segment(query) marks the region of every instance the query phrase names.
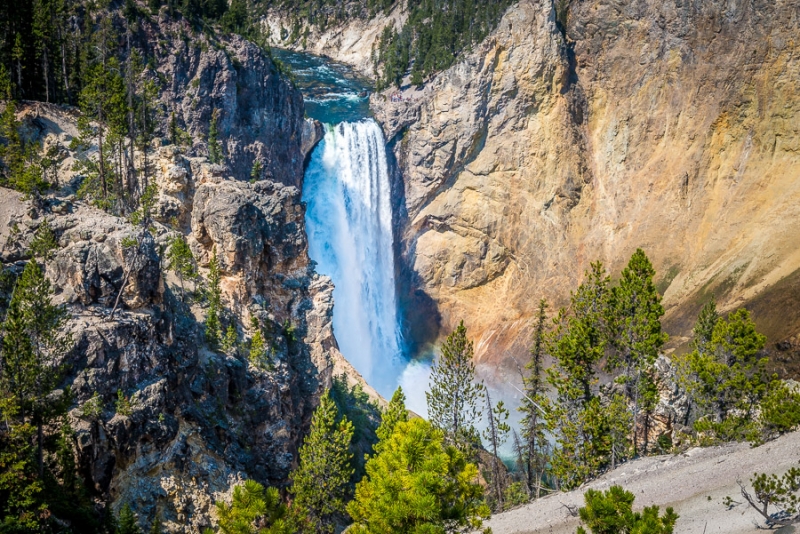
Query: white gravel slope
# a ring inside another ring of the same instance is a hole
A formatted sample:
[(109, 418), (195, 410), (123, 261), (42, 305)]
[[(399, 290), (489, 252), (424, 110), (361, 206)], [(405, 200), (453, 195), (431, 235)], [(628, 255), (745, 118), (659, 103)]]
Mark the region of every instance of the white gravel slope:
[[(574, 534), (579, 524), (578, 518), (571, 515), (567, 507), (579, 507), (583, 505), (583, 493), (587, 488), (604, 489), (617, 484), (636, 494), (634, 510), (655, 504), (661, 507), (672, 506), (680, 516), (675, 529), (676, 534), (751, 533), (757, 530), (759, 516), (744, 503), (729, 510), (721, 503), (727, 494), (741, 502), (737, 479), (747, 482), (754, 472), (782, 473), (800, 461), (800, 430), (756, 448), (752, 448), (747, 444), (736, 444), (717, 447), (691, 449), (682, 455), (649, 457), (630, 462), (573, 492), (554, 494), (528, 505), (495, 516), (488, 522), (494, 534)], [(789, 527), (779, 532), (800, 532)]]

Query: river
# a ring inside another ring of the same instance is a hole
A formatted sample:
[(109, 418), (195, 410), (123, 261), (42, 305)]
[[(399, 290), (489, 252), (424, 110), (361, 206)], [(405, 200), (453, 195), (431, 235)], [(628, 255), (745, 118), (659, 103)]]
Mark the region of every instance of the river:
[(333, 329), (342, 354), (382, 396), (389, 398), (399, 384), (406, 391), (408, 408), (423, 415), (427, 413), (424, 392), (427, 387), (428, 365), (410, 358), (402, 335), (396, 292), (391, 186), (385, 142), (381, 128), (370, 116), (368, 95), (372, 88), (369, 82), (359, 77), (347, 67), (316, 56), (274, 49), (274, 56), (290, 67), (297, 85), (304, 95), (306, 115), (325, 124), (325, 136), (312, 153), (305, 174), (302, 198), (306, 205), (306, 228), (311, 259), (316, 262), (316, 271), (331, 277), (334, 284)]

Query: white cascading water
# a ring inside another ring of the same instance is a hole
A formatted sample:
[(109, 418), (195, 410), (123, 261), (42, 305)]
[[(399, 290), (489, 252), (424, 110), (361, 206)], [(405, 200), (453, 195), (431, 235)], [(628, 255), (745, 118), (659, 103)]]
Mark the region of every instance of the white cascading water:
[(306, 225), (309, 242), (309, 256), (317, 262), (317, 272), (330, 276), (334, 283), (334, 332), (342, 353), (374, 388), (385, 396), (390, 396), (400, 380), (406, 365), (398, 324), (393, 247), (391, 194), (384, 140), (380, 127), (372, 119), (356, 122), (343, 122), (334, 127), (328, 126), (324, 139), (314, 151), (305, 175), (303, 199), (307, 204)]

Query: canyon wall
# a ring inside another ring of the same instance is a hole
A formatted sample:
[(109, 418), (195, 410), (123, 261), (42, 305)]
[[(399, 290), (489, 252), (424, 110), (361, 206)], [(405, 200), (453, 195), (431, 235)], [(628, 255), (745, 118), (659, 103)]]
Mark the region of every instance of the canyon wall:
[[(380, 13), (369, 19), (355, 18), (341, 25), (331, 25), (323, 30), (305, 20), (294, 20), (284, 12), (276, 9), (271, 9), (261, 21), (268, 35), (269, 45), (327, 57), (350, 66), (363, 76), (369, 78), (375, 76), (373, 56), (373, 48), (377, 43), (384, 28), (390, 26), (399, 30), (407, 19), (408, 13), (405, 1), (396, 3), (388, 14)], [(293, 34), (292, 30), (297, 22), (297, 32)]]
[[(59, 244), (50, 259), (39, 259), (55, 293), (54, 301), (67, 307), (72, 345), (63, 363), (67, 372), (60, 388), (70, 387), (74, 399), (68, 418), (75, 431), (76, 462), (92, 496), (109, 503), (115, 514), (128, 503), (146, 531), (157, 516), (169, 532), (197, 533), (214, 523), (213, 502), (230, 498), (231, 486), (245, 478), (284, 488), (320, 393), (330, 385), (333, 374), (347, 374), (349, 383), (364, 382), (340, 354), (332, 330), (332, 283), (315, 273), (308, 256), (301, 191), (304, 159), (322, 135), (321, 124), (304, 119), (302, 94), (282, 76), (264, 52), (241, 38), (196, 34), (185, 20), (172, 19), (163, 8), (159, 16), (139, 22), (132, 38), (153, 59), (145, 74), (159, 89), (154, 105), (159, 123), (152, 149), (134, 154), (140, 177), (156, 186), (152, 217), (141, 222), (103, 212), (75, 194), (83, 178), (74, 166), (77, 160), (96, 157), (97, 145), (81, 148), (70, 141), (79, 135), (76, 110), (39, 103), (26, 103), (18, 112), (23, 136), (55, 154), (58, 187), (48, 195), (28, 197), (0, 187), (0, 269), (18, 274), (32, 257), (30, 244), (46, 220)], [(222, 327), (235, 326), (238, 350), (217, 350), (204, 340), (208, 301), (203, 297), (210, 259), (215, 251), (221, 268)], [(181, 234), (188, 241), (200, 271), (199, 280), (180, 280), (169, 267), (168, 252), (172, 240)], [(213, 110), (217, 111), (224, 164), (212, 164), (206, 159), (206, 135)], [(268, 366), (249, 360), (247, 344), (257, 318), (266, 335)], [(172, 120), (185, 132), (176, 146), (168, 139)], [(264, 164), (261, 179), (250, 181), (250, 169), (256, 157)]]
[(644, 0), (573, 2), (558, 17), (551, 0), (524, 0), (508, 9), (495, 32), (460, 62), (426, 82), (422, 88), (405, 87), (373, 96), (371, 102), (396, 158), (402, 185), (400, 237), (408, 287), (406, 301), (411, 309), (431, 301), (445, 332), (463, 319), (476, 340), (477, 360), (495, 364), (525, 353), (535, 307), (542, 296), (555, 305), (564, 305), (592, 260), (602, 260), (615, 277), (637, 247), (643, 248), (654, 263), (666, 310), (665, 324), (674, 348), (685, 344), (698, 309), (713, 294), (724, 311), (747, 305), (770, 340), (780, 367), (796, 360), (800, 289), (800, 64), (798, 56), (800, 18), (794, 2), (693, 2)]

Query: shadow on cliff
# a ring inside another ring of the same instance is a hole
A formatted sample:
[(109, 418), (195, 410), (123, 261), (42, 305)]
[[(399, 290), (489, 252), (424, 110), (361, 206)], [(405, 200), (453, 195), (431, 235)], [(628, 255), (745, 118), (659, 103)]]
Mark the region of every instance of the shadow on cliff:
[[(164, 507), (162, 481), (170, 479), (191, 494), (190, 485), (205, 484), (213, 491), (225, 491), (232, 478), (242, 473), (262, 483), (282, 487), (296, 462), (298, 446), (310, 420), (312, 406), (301, 400), (309, 397), (308, 385), (317, 381), (317, 373), (304, 344), (276, 333), (271, 343), (273, 363), (263, 369), (250, 366), (244, 344), (227, 354), (209, 348), (204, 336), (205, 324), (196, 319), (187, 303), (165, 283), (162, 305), (152, 306), (143, 314), (121, 309), (113, 321), (106, 320), (108, 309), (102, 306), (87, 308), (80, 318), (88, 323), (76, 336), (76, 343), (69, 358), (73, 370), (67, 379), (81, 404), (98, 394), (100, 410), (90, 417), (80, 414), (76, 437), (80, 473), (95, 494), (113, 497), (120, 502), (135, 503), (140, 513)], [(164, 518), (173, 519), (173, 510), (163, 509)], [(137, 480), (137, 484), (126, 484), (124, 480)]]
[(441, 327), (441, 316), (436, 303), (424, 289), (423, 283), (410, 260), (415, 257), (415, 243), (402, 241), (402, 229), (409, 223), (402, 172), (395, 156), (395, 145), (402, 137), (402, 131), (388, 143), (386, 151), (388, 167), (390, 171), (393, 219), (392, 223), (394, 237), (393, 241), (395, 262), (395, 275), (397, 291), (398, 310), (403, 346), (407, 355), (413, 359), (421, 355), (425, 348), (438, 338)]

